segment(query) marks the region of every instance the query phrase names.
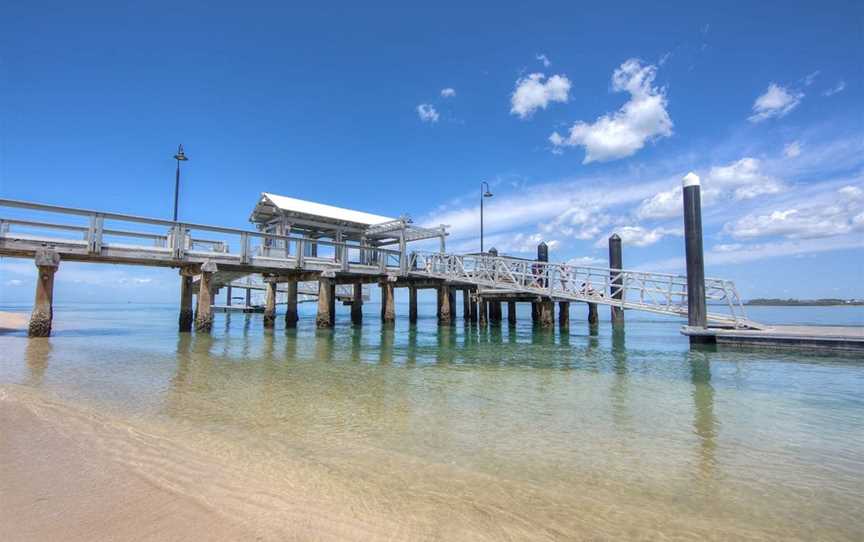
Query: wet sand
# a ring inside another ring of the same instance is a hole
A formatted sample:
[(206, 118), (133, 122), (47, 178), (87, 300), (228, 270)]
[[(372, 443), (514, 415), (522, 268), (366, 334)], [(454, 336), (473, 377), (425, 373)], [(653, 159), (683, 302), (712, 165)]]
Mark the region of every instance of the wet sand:
[(0, 538), (7, 541), (177, 540), (254, 540), (256, 536), (225, 518), (192, 500), (151, 483), (118, 462), (113, 461), (95, 446), (85, 446), (66, 436), (25, 407), (10, 401), (0, 402)]
[(0, 312), (0, 334), (5, 333), (24, 330), (27, 328), (28, 320), (26, 314), (20, 313)]

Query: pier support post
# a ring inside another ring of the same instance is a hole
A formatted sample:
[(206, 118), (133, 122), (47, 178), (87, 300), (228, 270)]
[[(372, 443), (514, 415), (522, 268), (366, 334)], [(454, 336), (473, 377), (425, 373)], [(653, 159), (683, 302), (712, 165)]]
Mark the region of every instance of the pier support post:
[(476, 291), (473, 287), (466, 292), (469, 298), (470, 320), (472, 323), (476, 323), (478, 320), (478, 307)]
[(683, 195), (687, 283), (688, 311), (688, 326), (705, 328), (707, 324), (707, 317), (705, 293), (704, 264), (701, 213), (701, 197), (700, 178), (692, 172), (683, 177)]
[(383, 306), (382, 319), (382, 323), (389, 324), (395, 322), (395, 300), (394, 283), (388, 276), (381, 285), (382, 302)]
[(334, 287), (333, 279), (322, 275), (319, 279), (318, 304), (317, 305), (316, 326), (319, 328), (332, 328), (335, 320), (333, 311), (334, 305), (333, 301)]
[(196, 312), (195, 323), (195, 328), (197, 332), (209, 333), (212, 329), (213, 320), (212, 303), (213, 299), (212, 284), (212, 275), (216, 272), (217, 268), (216, 264), (210, 261), (208, 261), (201, 265), (201, 276), (199, 282), (199, 289)]
[(502, 308), (500, 300), (493, 300), (489, 302), (489, 322), (496, 325), (500, 325), (502, 318)]
[(542, 301), (538, 302), (538, 318), (540, 327), (545, 328), (550, 328), (554, 326), (554, 301), (546, 299)]
[(512, 326), (517, 324), (517, 320), (516, 310), (517, 306), (515, 301), (507, 301), (508, 311), (508, 324)]
[(570, 306), (570, 302), (565, 301), (561, 301), (559, 304), (559, 327), (563, 330), (569, 329), (570, 320), (569, 317)]
[(297, 304), (298, 300), (298, 283), (296, 280), (287, 281), (287, 295), (286, 306), (285, 323), (286, 327), (291, 328), (296, 327), (299, 319)]
[(456, 322), (456, 288), (448, 287), (447, 289), (448, 305), (450, 305), (450, 323), (452, 324)]
[[(537, 302), (532, 302), (532, 324), (536, 325), (538, 324), (542, 325), (542, 306), (541, 308), (542, 300)], [(549, 262), (548, 246), (545, 242), (540, 242), (537, 247), (537, 262)]]
[(363, 283), (355, 283), (353, 286), (353, 294), (351, 308), (351, 320), (353, 325), (362, 325), (363, 291)]
[(462, 309), (463, 319), (464, 323), (468, 324), (471, 320), (471, 309), (470, 290), (466, 288), (461, 289), (462, 295), (462, 299), (463, 305)]
[(193, 276), (186, 270), (180, 270), (181, 285), (179, 318), (178, 323), (180, 332), (191, 332), (194, 318), (193, 305)]
[(229, 308), (232, 304), (232, 294), (233, 294), (232, 290), (232, 286), (230, 284), (227, 286), (226, 295), (226, 304)]
[(479, 319), (479, 325), (486, 325), (488, 321), (488, 302), (482, 297), (478, 297)]
[(51, 333), (53, 318), (53, 296), (54, 276), (59, 266), (60, 258), (58, 254), (52, 250), (38, 250), (35, 255), (35, 264), (37, 268), (37, 278), (34, 305), (29, 324), (28, 333), (29, 337), (48, 337)]
[(588, 307), (588, 321), (589, 325), (597, 325), (599, 322), (598, 309), (596, 303), (587, 303)]
[(273, 282), (265, 282), (265, 310), (263, 316), (263, 323), (265, 328), (272, 328), (275, 326), (276, 314), (276, 303), (277, 283)]
[[(609, 254), (610, 280), (611, 298), (619, 300), (624, 300), (623, 284), (623, 280), (619, 272), (623, 269), (622, 246), (621, 237), (614, 233), (608, 240)], [(611, 321), (613, 325), (622, 325), (624, 322), (624, 309), (620, 307), (610, 306)]]
[(409, 285), (409, 323), (413, 324), (417, 322), (418, 314), (418, 309), (417, 305), (418, 301), (417, 297), (418, 295), (417, 287), (413, 285)]
[(438, 288), (438, 317), (440, 325), (449, 325), (452, 320), (452, 316), (450, 302), (449, 286), (445, 284), (441, 284)]
[(245, 304), (247, 310), (251, 308), (251, 289), (246, 287)]

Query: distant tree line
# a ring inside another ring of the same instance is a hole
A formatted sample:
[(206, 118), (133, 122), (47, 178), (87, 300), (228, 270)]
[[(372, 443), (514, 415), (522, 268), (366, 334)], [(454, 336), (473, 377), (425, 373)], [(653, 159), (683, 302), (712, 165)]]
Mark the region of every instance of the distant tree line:
[(826, 306), (849, 305), (864, 305), (864, 300), (858, 299), (825, 298), (809, 300), (805, 299), (801, 300), (792, 298), (785, 299), (775, 298), (757, 298), (749, 300), (744, 304), (748, 305), (781, 306)]

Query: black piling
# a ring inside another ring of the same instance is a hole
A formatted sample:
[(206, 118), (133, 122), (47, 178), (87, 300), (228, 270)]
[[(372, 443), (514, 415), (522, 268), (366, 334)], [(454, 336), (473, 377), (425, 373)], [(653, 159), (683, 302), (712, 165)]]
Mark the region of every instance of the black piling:
[[(623, 300), (623, 279), (620, 275), (620, 271), (623, 269), (622, 246), (621, 237), (614, 233), (608, 240), (609, 252), (609, 266), (612, 271), (610, 271), (611, 297), (619, 300)], [(624, 310), (620, 307), (610, 306), (611, 319), (612, 325), (620, 325), (624, 323)]]
[(701, 195), (700, 180), (698, 176), (691, 172), (683, 178), (683, 195), (687, 283), (688, 307), (688, 324), (693, 327), (705, 328), (707, 324), (707, 318), (705, 292), (703, 245), (701, 217)]

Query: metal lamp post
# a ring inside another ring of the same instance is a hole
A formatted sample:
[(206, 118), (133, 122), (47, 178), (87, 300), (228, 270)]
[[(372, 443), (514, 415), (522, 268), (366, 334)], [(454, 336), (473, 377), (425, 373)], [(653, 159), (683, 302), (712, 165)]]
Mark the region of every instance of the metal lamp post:
[(480, 215), (480, 243), (481, 253), (484, 253), (484, 198), (491, 198), (493, 195), (489, 189), (489, 185), (486, 181), (482, 181), (481, 184)]
[(180, 162), (189, 160), (184, 153), (183, 144), (179, 144), (178, 151), (174, 158), (177, 162), (175, 181), (174, 206), (173, 221), (177, 222), (178, 216), (178, 203), (180, 179)]

